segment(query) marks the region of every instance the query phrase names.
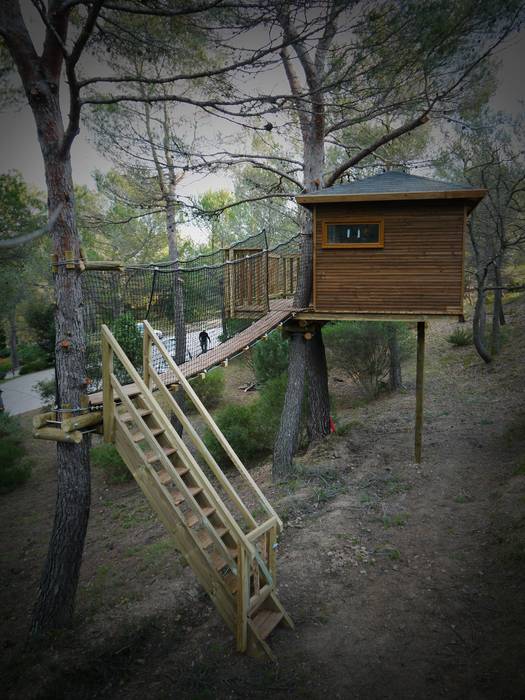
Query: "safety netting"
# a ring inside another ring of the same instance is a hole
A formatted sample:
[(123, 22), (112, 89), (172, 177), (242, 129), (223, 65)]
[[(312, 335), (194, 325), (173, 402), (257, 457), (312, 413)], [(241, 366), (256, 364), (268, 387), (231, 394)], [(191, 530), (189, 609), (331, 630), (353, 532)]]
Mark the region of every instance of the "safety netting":
[[(223, 250), (191, 260), (158, 264), (133, 265), (119, 269), (86, 269), (82, 275), (84, 324), (86, 337), (87, 367), (91, 393), (101, 389), (101, 359), (100, 330), (106, 323), (138, 371), (142, 369), (143, 320), (149, 321), (177, 364), (190, 363), (240, 332), (269, 312), (274, 300), (294, 296), (300, 263), (299, 235), (268, 250), (266, 233), (262, 232)], [(153, 348), (153, 364), (161, 375), (167, 368), (165, 361)]]

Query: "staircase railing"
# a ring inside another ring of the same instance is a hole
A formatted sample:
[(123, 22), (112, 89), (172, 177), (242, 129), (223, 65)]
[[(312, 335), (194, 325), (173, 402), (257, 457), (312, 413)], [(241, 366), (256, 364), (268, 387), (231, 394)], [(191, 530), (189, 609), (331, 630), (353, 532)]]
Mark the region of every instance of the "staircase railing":
[[(202, 403), (192, 387), (157, 336), (149, 323), (144, 321), (143, 376), (142, 378), (106, 325), (102, 327), (103, 387), (104, 413), (104, 440), (114, 442), (116, 426), (126, 434), (132, 449), (140, 450), (135, 446), (129, 429), (116, 411), (115, 400), (126, 407), (157, 459), (179, 489), (188, 505), (199, 516), (215, 545), (237, 579), (236, 596), (236, 619), (232, 621), (236, 634), (238, 651), (247, 650), (249, 631), (249, 618), (275, 590), (276, 575), (275, 552), (277, 533), (282, 530), (282, 522)], [(152, 356), (154, 345), (166, 362), (175, 380), (193, 405), (230, 460), (255, 500), (258, 508), (265, 513), (267, 519), (259, 523), (212, 455), (188, 418), (153, 366)], [(237, 549), (236, 561), (200, 508), (198, 503), (142, 417), (131, 397), (139, 394), (176, 449), (178, 454), (232, 535)], [(197, 453), (207, 465), (220, 487), (242, 518), (246, 532), (241, 527), (169, 419), (153, 392), (162, 399), (181, 424)], [(120, 362), (134, 385), (124, 387), (114, 372), (114, 358)]]

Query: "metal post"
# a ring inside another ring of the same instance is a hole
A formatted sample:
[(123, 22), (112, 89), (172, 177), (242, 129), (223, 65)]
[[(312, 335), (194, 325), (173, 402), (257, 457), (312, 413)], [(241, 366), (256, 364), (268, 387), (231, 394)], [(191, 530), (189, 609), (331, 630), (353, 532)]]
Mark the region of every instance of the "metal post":
[(415, 434), (415, 459), (416, 463), (421, 463), (422, 451), (422, 437), (423, 415), (424, 383), (424, 364), (425, 342), (425, 329), (426, 325), (424, 321), (417, 322), (417, 354), (416, 377), (416, 411)]

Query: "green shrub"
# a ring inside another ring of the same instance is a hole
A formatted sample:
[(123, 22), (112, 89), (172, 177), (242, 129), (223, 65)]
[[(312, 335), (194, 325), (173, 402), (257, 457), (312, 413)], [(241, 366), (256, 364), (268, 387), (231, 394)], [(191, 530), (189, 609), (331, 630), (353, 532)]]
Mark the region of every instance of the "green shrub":
[(273, 378), (278, 377), (288, 369), (288, 342), (283, 339), (280, 331), (274, 331), (268, 335), (267, 340), (257, 343), (252, 350), (252, 362), (253, 368), (257, 382), (263, 384)]
[(466, 328), (462, 328), (458, 327), (447, 337), (447, 341), (453, 345), (459, 347), (467, 346), (472, 344), (472, 332)]
[[(131, 313), (127, 312), (118, 317), (111, 326), (112, 332), (118, 342), (137, 371), (142, 374), (143, 354), (143, 337)], [(114, 361), (114, 372), (121, 383), (128, 383), (129, 379), (128, 375), (121, 363), (117, 360)]]
[[(229, 405), (218, 411), (215, 417), (215, 421), (241, 460), (246, 462), (264, 451), (260, 439), (260, 429), (256, 407), (256, 403), (248, 405)], [(227, 467), (231, 465), (229, 458), (207, 427), (204, 434), (204, 442), (220, 466)]]
[(37, 391), (43, 403), (43, 405), (48, 406), (54, 404), (55, 400), (56, 388), (55, 379), (50, 379), (48, 380), (42, 380), (38, 382), (33, 385), (33, 389)]
[(224, 390), (224, 372), (217, 368), (212, 371), (205, 374), (204, 377), (199, 376), (192, 379), (190, 383), (200, 399), (208, 409), (215, 408), (221, 401)]
[[(229, 405), (218, 411), (215, 417), (215, 421), (241, 460), (249, 466), (250, 460), (271, 452), (279, 424), (286, 389), (287, 377), (285, 374), (268, 380), (262, 389), (259, 398), (249, 405)], [(218, 463), (226, 468), (232, 464), (210, 431), (206, 429), (204, 436), (204, 442)]]
[(12, 490), (28, 480), (31, 474), (32, 465), (30, 460), (25, 455), (25, 450), (22, 441), (22, 430), (18, 420), (4, 412), (0, 414), (0, 492), (7, 492)]
[(25, 309), (25, 319), (39, 348), (50, 365), (54, 365), (55, 345), (55, 305), (46, 302), (34, 301)]
[(113, 444), (103, 444), (96, 446), (91, 449), (91, 458), (92, 464), (102, 470), (107, 481), (112, 484), (117, 484), (130, 481), (134, 478), (131, 473), (120, 456), (116, 448)]
[(12, 363), (10, 359), (8, 358), (1, 358), (0, 361), (0, 372), (4, 372), (5, 373), (9, 372), (12, 368)]
[(5, 359), (5, 358), (9, 358), (11, 353), (9, 348), (5, 347), (1, 349), (0, 350), (0, 358)]
[(20, 368), (19, 374), (22, 375), (31, 373), (39, 371), (46, 369), (50, 367), (49, 360), (42, 358), (38, 360), (23, 364)]
[(287, 375), (284, 373), (279, 376), (269, 379), (261, 389), (259, 398), (255, 405), (259, 423), (261, 439), (263, 445), (268, 451), (272, 451), (276, 434), (279, 427), (280, 421), (287, 385)]
[(46, 363), (46, 367), (50, 365), (49, 358), (39, 345), (35, 343), (20, 345), (18, 352), (19, 359), (22, 365), (40, 362), (41, 363)]
[[(389, 345), (389, 337), (391, 330), (391, 323), (387, 322), (355, 321), (329, 323), (322, 329), (330, 365), (346, 370), (367, 396), (376, 397), (384, 387), (389, 373), (390, 360)], [(413, 350), (413, 344), (410, 331), (406, 324), (396, 322), (396, 326), (400, 357), (401, 361), (407, 358)]]

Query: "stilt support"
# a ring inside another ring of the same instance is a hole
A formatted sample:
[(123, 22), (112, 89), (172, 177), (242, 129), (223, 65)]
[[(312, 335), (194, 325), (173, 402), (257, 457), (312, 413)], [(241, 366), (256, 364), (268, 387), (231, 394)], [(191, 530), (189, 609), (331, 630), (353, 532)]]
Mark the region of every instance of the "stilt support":
[(415, 463), (421, 463), (422, 455), (422, 438), (423, 416), (424, 384), (424, 365), (425, 343), (425, 327), (426, 325), (424, 321), (417, 322), (417, 357), (416, 380), (416, 411), (415, 434)]

